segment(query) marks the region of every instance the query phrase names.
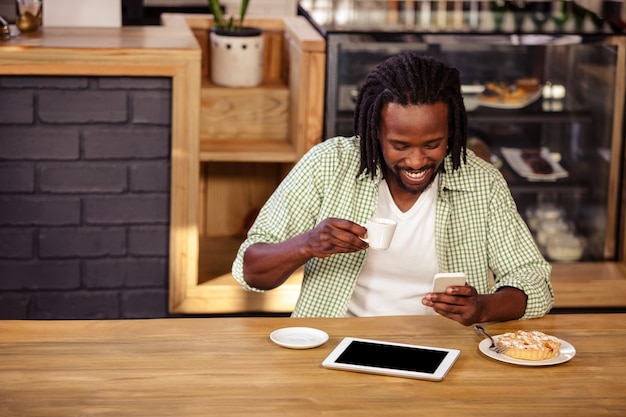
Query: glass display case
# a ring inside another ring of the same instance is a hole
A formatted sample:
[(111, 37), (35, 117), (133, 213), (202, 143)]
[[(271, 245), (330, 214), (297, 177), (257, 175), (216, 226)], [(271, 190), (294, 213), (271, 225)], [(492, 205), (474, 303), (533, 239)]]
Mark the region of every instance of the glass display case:
[[(622, 259), (622, 210), (625, 73), (626, 36), (599, 14), (583, 8), (576, 2), (510, 2), (328, 1), (301, 1), (300, 13), (307, 17), (327, 41), (326, 94), (324, 122), (325, 137), (353, 135), (352, 120), (357, 89), (369, 70), (388, 56), (408, 50), (440, 59), (460, 70), (470, 130), (468, 147), (499, 168), (507, 181), (520, 211), (545, 256), (553, 263), (614, 261)], [(506, 92), (493, 98), (493, 89)]]

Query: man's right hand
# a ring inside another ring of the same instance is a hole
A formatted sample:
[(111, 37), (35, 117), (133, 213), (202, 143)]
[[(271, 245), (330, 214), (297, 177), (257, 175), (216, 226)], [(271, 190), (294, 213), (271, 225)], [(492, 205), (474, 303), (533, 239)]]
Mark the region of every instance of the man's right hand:
[(334, 254), (355, 252), (369, 248), (368, 244), (360, 239), (366, 237), (367, 230), (362, 226), (349, 220), (334, 218), (327, 218), (317, 225), (314, 229), (285, 241), (277, 243), (256, 243), (248, 247), (244, 255), (244, 280), (252, 287), (264, 290), (276, 288), (286, 281), (292, 273), (312, 258), (324, 258)]
[(327, 218), (320, 223), (313, 229), (305, 234), (306, 243), (305, 244), (310, 255), (309, 259), (313, 257), (324, 258), (337, 253), (348, 253), (360, 251), (368, 248), (368, 244), (360, 238), (366, 238), (367, 228), (348, 220), (335, 218)]

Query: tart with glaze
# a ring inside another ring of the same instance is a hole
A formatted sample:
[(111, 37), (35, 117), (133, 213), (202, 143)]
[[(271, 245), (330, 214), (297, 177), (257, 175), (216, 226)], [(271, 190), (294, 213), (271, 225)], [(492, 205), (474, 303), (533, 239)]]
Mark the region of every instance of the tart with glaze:
[(497, 341), (498, 345), (506, 349), (503, 353), (508, 356), (519, 359), (535, 361), (549, 359), (555, 356), (559, 353), (561, 345), (560, 341), (554, 337), (538, 331), (528, 331), (517, 330), (519, 331), (506, 333), (500, 336)]

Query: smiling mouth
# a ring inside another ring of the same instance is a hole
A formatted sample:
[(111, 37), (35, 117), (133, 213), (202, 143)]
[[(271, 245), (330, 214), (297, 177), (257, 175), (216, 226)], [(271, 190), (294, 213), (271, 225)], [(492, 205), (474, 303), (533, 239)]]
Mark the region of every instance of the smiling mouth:
[(408, 177), (413, 180), (418, 181), (422, 179), (427, 175), (428, 170), (418, 171), (411, 171), (403, 170), (404, 174)]

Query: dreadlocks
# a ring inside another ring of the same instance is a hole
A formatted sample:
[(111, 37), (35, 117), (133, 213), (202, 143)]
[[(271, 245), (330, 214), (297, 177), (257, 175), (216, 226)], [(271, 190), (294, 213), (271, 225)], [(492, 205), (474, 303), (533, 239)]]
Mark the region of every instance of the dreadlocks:
[(359, 174), (366, 172), (373, 178), (379, 165), (382, 153), (379, 138), (382, 108), (386, 104), (392, 102), (405, 106), (410, 105), (430, 105), (440, 102), (447, 104), (448, 110), (449, 137), (447, 154), (451, 154), (454, 171), (460, 166), (462, 155), (464, 164), (466, 160), (467, 117), (460, 88), (460, 77), (457, 69), (449, 67), (433, 58), (420, 56), (412, 53), (403, 53), (387, 59), (370, 72), (361, 88), (357, 98), (353, 127), (356, 135), (360, 137), (361, 160)]

